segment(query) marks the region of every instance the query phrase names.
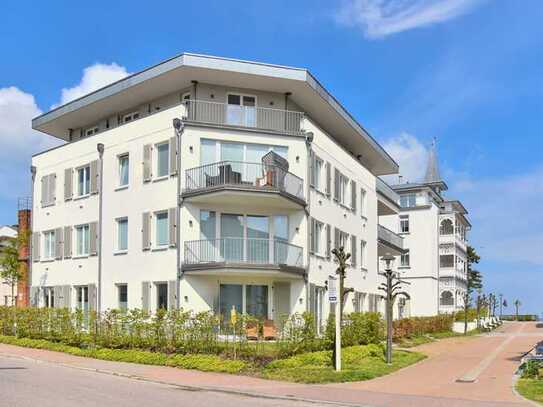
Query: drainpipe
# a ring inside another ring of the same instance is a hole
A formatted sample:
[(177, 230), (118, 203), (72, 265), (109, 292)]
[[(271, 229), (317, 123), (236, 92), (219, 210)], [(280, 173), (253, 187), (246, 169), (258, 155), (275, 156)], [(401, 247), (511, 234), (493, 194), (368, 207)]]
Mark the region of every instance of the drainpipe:
[[(177, 162), (177, 187), (176, 196), (177, 218), (177, 223), (176, 238), (177, 242), (176, 249), (176, 278), (180, 283), (181, 275), (181, 258), (180, 260), (181, 252), (181, 207), (182, 203), (181, 196), (181, 137), (184, 131), (184, 122), (180, 119), (176, 118), (172, 120), (176, 136), (177, 152), (176, 158)], [(176, 296), (176, 308), (179, 309), (181, 301), (180, 296), (180, 284), (178, 284)]]
[(192, 89), (192, 93), (191, 97), (194, 101), (194, 103), (190, 103), (194, 106), (191, 106), (193, 110), (192, 111), (192, 115), (191, 113), (190, 117), (193, 121), (197, 119), (197, 93), (198, 81), (194, 80), (192, 80), (192, 85), (193, 83)]
[(287, 130), (287, 126), (288, 114), (287, 115), (288, 107), (288, 100), (289, 96), (293, 93), (289, 92), (285, 92), (284, 97), (284, 107), (285, 113), (284, 126), (285, 130)]
[[(312, 150), (311, 145), (313, 141), (314, 135), (312, 132), (306, 132), (305, 135), (305, 139), (307, 151), (306, 180), (306, 202), (307, 204), (305, 208), (306, 226), (307, 224), (306, 233), (306, 263), (307, 267), (306, 272), (304, 278), (306, 293), (306, 309), (309, 313), (311, 304), (309, 304), (310, 293), (309, 292), (309, 277), (310, 255), (310, 238), (311, 240), (310, 231), (310, 225), (309, 221), (310, 215), (310, 206), (311, 198), (309, 180), (310, 180), (311, 162)], [(285, 102), (287, 96), (285, 94)]]
[[(28, 237), (29, 256), (28, 257), (28, 272), (29, 290), (29, 294), (32, 286), (32, 276), (33, 254), (34, 248), (33, 248), (34, 216), (34, 192), (36, 173), (36, 167), (31, 165), (31, 201), (30, 224), (30, 233)], [(35, 304), (38, 306), (38, 303)], [(39, 296), (38, 301), (39, 303)], [(29, 300), (32, 301), (32, 299)]]
[(99, 156), (100, 166), (99, 187), (99, 207), (98, 230), (98, 270), (97, 293), (97, 312), (99, 315), (101, 311), (102, 295), (102, 252), (103, 218), (103, 163), (104, 143), (97, 143), (97, 149)]

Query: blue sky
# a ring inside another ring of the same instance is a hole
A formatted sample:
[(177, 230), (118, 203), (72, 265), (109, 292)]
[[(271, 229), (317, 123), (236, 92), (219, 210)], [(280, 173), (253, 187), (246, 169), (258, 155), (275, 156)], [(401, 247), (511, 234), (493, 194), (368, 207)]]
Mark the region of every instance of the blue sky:
[(543, 198), (543, 122), (541, 118), (543, 110), (543, 5), (540, 0), (502, 0), (377, 0), (248, 2), (244, 1), (176, 1), (141, 4), (127, 1), (95, 2), (3, 2), (1, 6), (0, 47), (0, 178), (0, 224), (16, 222), (16, 197), (28, 194), (30, 154), (52, 145), (53, 141), (30, 130), (30, 118), (55, 105), (184, 51), (307, 67), (398, 160), (405, 178), (415, 181), (425, 169), (423, 165), (431, 139), (437, 137), (442, 172), (450, 188), (448, 196), (463, 199), (474, 225), (470, 240), (484, 259), (479, 266), (485, 276), (486, 290), (504, 294), (510, 304), (520, 297), (523, 312), (543, 312), (543, 218), (540, 211)]

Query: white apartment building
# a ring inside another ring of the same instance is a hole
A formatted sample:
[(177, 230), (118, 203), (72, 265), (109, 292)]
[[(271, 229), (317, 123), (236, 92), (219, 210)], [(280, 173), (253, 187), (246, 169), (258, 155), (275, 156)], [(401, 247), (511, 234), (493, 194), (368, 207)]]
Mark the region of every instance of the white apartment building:
[(401, 255), (398, 267), (403, 280), (410, 282), (412, 298), (409, 310), (413, 316), (428, 316), (456, 311), (462, 308), (464, 295), (466, 291), (467, 271), (467, 233), (471, 226), (466, 216), (468, 212), (459, 201), (445, 198), (442, 193), (447, 190), (447, 186), (440, 176), (435, 141), (430, 151), (426, 173), (423, 181), (419, 183), (403, 183), (391, 186), (400, 196), (400, 217), (386, 216), (381, 218), (381, 222), (403, 237), (405, 253)]
[(397, 164), (307, 70), (295, 68), (184, 53), (35, 118), (32, 128), (67, 142), (62, 146), (33, 156), (33, 201), (31, 299), (35, 305), (78, 307), (83, 309), (142, 308), (151, 312), (162, 307), (216, 312), (227, 316), (232, 309), (275, 321), (281, 315), (312, 310), (322, 327), (330, 309), (325, 292), (327, 277), (336, 272), (330, 249), (342, 244), (352, 255), (346, 286), (353, 289), (346, 301), (346, 310), (382, 310), (378, 272), (380, 255), (402, 253), (402, 238), (378, 225), (379, 215), (398, 216), (398, 195), (376, 177), (398, 172)]
[[(9, 245), (14, 245), (14, 242), (18, 235), (16, 227), (5, 225), (0, 227), (0, 257), (3, 248)], [(12, 289), (10, 283), (0, 278), (0, 305), (12, 305), (13, 301), (13, 296), (17, 297), (17, 287), (15, 287), (12, 297)]]

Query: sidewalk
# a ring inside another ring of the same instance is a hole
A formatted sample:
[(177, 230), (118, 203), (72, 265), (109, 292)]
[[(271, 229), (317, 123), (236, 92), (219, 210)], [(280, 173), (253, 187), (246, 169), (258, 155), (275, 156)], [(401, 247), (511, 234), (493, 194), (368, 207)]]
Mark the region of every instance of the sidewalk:
[[(112, 362), (83, 358), (61, 353), (0, 344), (0, 352), (3, 356), (20, 357), (40, 362), (60, 364), (65, 366), (163, 383), (188, 388), (274, 397), (283, 397), (348, 404), (370, 406), (435, 407), (439, 406), (456, 407), (488, 407), (492, 406), (517, 407), (530, 405), (512, 392), (512, 376), (518, 365), (519, 356), (537, 341), (543, 339), (543, 328), (537, 328), (535, 323), (511, 323), (503, 326), (498, 333), (478, 337), (464, 338), (451, 338), (420, 346), (416, 350), (428, 354), (429, 358), (417, 364), (387, 376), (369, 381), (339, 384), (310, 385), (280, 382), (247, 377), (155, 366), (149, 366), (118, 362)], [(455, 381), (469, 373), (475, 376), (474, 383), (459, 383)]]

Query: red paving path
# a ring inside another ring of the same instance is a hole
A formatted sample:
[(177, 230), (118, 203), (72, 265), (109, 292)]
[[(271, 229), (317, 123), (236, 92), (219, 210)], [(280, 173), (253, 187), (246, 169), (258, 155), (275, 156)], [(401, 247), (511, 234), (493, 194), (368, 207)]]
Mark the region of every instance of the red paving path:
[[(515, 407), (531, 405), (514, 394), (512, 388), (512, 377), (519, 364), (519, 357), (538, 341), (543, 339), (543, 324), (540, 328), (536, 323), (506, 323), (503, 327), (489, 335), (465, 338), (451, 338), (420, 346), (417, 350), (426, 353), (429, 358), (417, 364), (387, 376), (369, 381), (339, 384), (317, 385), (306, 385), (271, 381), (248, 377), (209, 373), (171, 368), (94, 360), (54, 352), (23, 348), (0, 344), (0, 356), (23, 357), (45, 362), (60, 363), (68, 366), (124, 375), (182, 386), (193, 386), (213, 390), (242, 392), (272, 396), (284, 396), (365, 406), (438, 407), (488, 407), (492, 406)], [(455, 381), (469, 372), (478, 376), (474, 383), (459, 383)], [(488, 359), (494, 353), (495, 358)]]

